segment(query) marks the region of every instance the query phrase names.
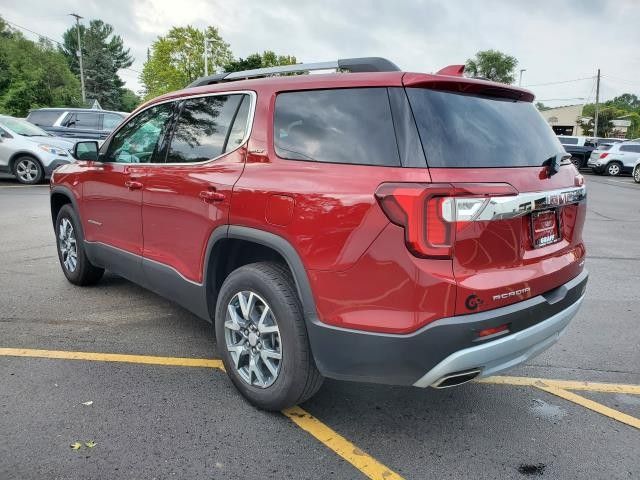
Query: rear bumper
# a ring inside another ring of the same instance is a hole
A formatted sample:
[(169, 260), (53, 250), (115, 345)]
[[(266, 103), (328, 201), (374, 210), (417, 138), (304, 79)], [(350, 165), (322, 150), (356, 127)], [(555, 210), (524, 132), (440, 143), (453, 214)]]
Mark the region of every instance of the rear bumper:
[[(515, 366), (537, 355), (555, 343), (578, 310), (583, 299), (588, 277), (587, 271), (583, 271), (580, 275), (563, 285), (549, 292), (512, 305), (488, 311), (438, 320), (411, 334), (397, 335), (363, 332), (329, 326), (313, 319), (307, 323), (312, 350), (319, 370), (327, 377), (348, 380), (423, 387), (434, 385), (442, 378), (453, 373), (475, 369), (480, 371), (479, 376), (487, 376)], [(510, 333), (493, 339), (479, 340), (476, 334), (481, 330), (509, 323)]]

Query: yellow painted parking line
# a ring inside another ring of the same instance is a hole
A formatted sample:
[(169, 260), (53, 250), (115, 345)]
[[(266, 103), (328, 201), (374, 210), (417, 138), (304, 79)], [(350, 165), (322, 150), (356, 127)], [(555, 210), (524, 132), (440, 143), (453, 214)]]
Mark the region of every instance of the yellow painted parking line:
[(551, 386), (567, 390), (587, 391), (601, 393), (609, 393), (632, 394), (640, 395), (640, 385), (608, 383), (560, 380), (540, 378), (528, 377), (495, 376), (481, 379), (476, 381), (479, 383), (498, 384), (520, 386)]
[[(371, 479), (394, 480), (403, 479), (399, 475), (391, 470), (363, 451), (306, 411), (299, 407), (294, 407), (281, 412), (298, 426), (307, 432)], [(31, 349), (9, 348), (0, 348), (0, 356), (94, 361), (173, 366), (214, 368), (224, 370), (222, 361), (213, 359), (152, 356), (69, 351)]]
[(554, 386), (547, 386), (535, 385), (535, 388), (542, 390), (582, 406), (586, 408), (630, 426), (640, 429), (640, 419), (611, 408), (599, 403), (586, 398), (564, 389)]
[(281, 412), (302, 429), (310, 434), (322, 443), (371, 479), (397, 480), (403, 478), (354, 445), (345, 438), (301, 408), (296, 406), (285, 410)]
[(130, 363), (190, 367), (195, 367), (216, 368), (224, 371), (222, 360), (199, 358), (169, 357), (155, 356), (100, 353), (69, 351), (46, 350), (32, 349), (0, 348), (0, 356), (31, 357), (55, 359), (77, 360)]

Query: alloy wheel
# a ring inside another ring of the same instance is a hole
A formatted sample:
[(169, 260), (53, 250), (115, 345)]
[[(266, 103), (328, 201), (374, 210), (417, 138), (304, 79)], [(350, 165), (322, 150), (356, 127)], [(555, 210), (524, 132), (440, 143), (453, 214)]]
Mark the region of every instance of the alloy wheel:
[(65, 268), (68, 272), (74, 272), (77, 267), (77, 244), (74, 229), (72, 224), (68, 218), (62, 218), (59, 227), (58, 241), (63, 264)]
[(640, 166), (637, 166), (634, 171), (633, 177), (635, 182), (638, 183), (640, 183)]
[(272, 385), (276, 380), (280, 372), (282, 361), (282, 345), (278, 325), (273, 312), (265, 300), (254, 292), (250, 291), (242, 291), (235, 294), (228, 303), (224, 325), (225, 343), (235, 369), (244, 382), (255, 387), (266, 388)]
[(619, 164), (615, 163), (611, 163), (607, 168), (607, 173), (612, 176), (615, 176), (619, 174), (620, 172), (620, 168)]
[(34, 160), (28, 158), (24, 158), (17, 163), (16, 168), (16, 174), (19, 179), (26, 183), (32, 183), (37, 177), (39, 172), (36, 164)]

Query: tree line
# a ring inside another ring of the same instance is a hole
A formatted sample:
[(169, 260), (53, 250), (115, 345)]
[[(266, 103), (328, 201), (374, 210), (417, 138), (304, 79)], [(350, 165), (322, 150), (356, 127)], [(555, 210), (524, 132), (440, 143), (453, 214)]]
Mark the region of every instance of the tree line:
[[(279, 55), (272, 51), (251, 54), (245, 58), (236, 58), (216, 27), (208, 26), (203, 31), (191, 26), (174, 27), (151, 44), (139, 78), (143, 88), (138, 94), (126, 88), (118, 73), (121, 69), (130, 69), (134, 60), (120, 35), (116, 34), (112, 26), (98, 19), (92, 19), (87, 26), (79, 25), (82, 48), (86, 95), (87, 99), (97, 100), (104, 109), (130, 111), (143, 101), (184, 87), (205, 74), (205, 38), (208, 44), (207, 55), (209, 73), (228, 72), (298, 63), (296, 57), (291, 55)], [(80, 72), (78, 54), (78, 26), (73, 26), (64, 32), (60, 41), (42, 38), (34, 42), (25, 38), (23, 34), (10, 26), (0, 16), (0, 112), (25, 117), (30, 109), (45, 107), (79, 107), (83, 105), (80, 87)], [(465, 74), (512, 85), (516, 79), (517, 58), (496, 50), (483, 50), (466, 61)], [(599, 110), (599, 136), (608, 136), (615, 133), (611, 120), (622, 117), (631, 121), (632, 125), (628, 132), (629, 138), (640, 137), (640, 102), (635, 94), (624, 94), (603, 104)], [(583, 119), (578, 122), (588, 136), (593, 130), (595, 105), (584, 106)], [(542, 110), (547, 107), (538, 102), (537, 107)]]

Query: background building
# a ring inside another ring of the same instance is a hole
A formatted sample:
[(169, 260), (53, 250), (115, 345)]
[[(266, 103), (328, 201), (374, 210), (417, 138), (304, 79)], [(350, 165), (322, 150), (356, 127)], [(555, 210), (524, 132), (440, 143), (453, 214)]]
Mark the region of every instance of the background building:
[(552, 128), (557, 135), (583, 135), (581, 127), (577, 124), (577, 120), (582, 116), (583, 104), (578, 104), (559, 107), (541, 111), (541, 113), (545, 119), (552, 127)]

